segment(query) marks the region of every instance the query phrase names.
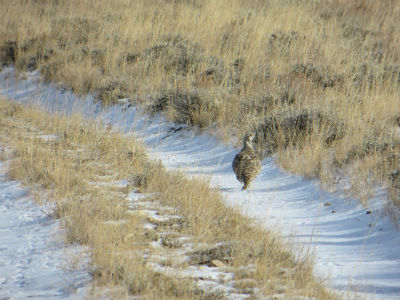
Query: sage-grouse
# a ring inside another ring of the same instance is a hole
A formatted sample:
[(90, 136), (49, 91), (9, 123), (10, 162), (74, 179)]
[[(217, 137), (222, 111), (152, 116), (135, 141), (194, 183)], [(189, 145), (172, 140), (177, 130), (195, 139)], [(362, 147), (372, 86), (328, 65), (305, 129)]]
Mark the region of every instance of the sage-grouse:
[(259, 158), (257, 154), (254, 150), (252, 143), (254, 138), (254, 134), (249, 134), (245, 136), (243, 149), (236, 155), (232, 163), (232, 167), (235, 174), (239, 182), (243, 183), (244, 185), (242, 189), (245, 190), (247, 189), (250, 183), (259, 173), (261, 168), (261, 164)]

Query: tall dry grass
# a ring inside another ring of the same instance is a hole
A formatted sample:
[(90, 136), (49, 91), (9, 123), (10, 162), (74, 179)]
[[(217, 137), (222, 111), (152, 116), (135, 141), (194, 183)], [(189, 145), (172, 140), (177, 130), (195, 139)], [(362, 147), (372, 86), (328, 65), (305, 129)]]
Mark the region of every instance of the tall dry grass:
[(118, 98), (127, 97), (148, 107), (150, 111), (164, 111), (167, 116), (177, 122), (203, 127), (215, 124), (229, 137), (233, 133), (240, 139), (247, 131), (257, 131), (261, 155), (268, 155), (277, 151), (279, 161), (288, 169), (309, 177), (319, 178), (326, 183), (334, 182), (331, 178), (350, 178), (354, 190), (362, 199), (365, 182), (396, 188), (400, 179), (396, 175), (399, 168), (400, 137), (397, 131), (400, 121), (400, 50), (400, 4), (397, 0), (367, 1), (278, 1), (208, 0), (164, 1), (160, 0), (118, 1), (4, 1), (0, 1), (0, 45), (3, 64), (15, 64), (19, 70), (39, 68), (47, 81), (61, 82), (78, 93), (95, 93), (106, 103), (112, 103)]
[[(93, 120), (84, 120), (79, 116), (68, 118), (55, 115), (49, 116), (35, 109), (23, 108), (11, 102), (0, 100), (0, 144), (15, 150), (2, 155), (3, 159), (11, 159), (9, 175), (30, 186), (40, 198), (44, 195), (41, 191), (47, 191), (45, 200), (54, 203), (54, 217), (60, 218), (67, 242), (88, 245), (90, 254), (90, 271), (97, 285), (110, 287), (114, 297), (137, 295), (145, 299), (207, 299), (222, 296), (199, 289), (190, 278), (179, 278), (154, 270), (147, 257), (158, 250), (150, 244), (162, 234), (157, 232), (157, 228), (168, 227), (170, 232), (173, 224), (157, 224), (152, 235), (144, 226), (148, 218), (139, 211), (134, 211), (127, 199), (130, 191), (135, 190), (148, 195), (148, 200), (166, 207), (172, 207), (179, 218), (177, 222), (179, 233), (189, 237), (197, 249), (193, 249), (190, 260), (179, 267), (198, 266), (216, 260), (223, 262), (235, 275), (235, 288), (242, 293), (247, 293), (254, 298), (283, 294), (288, 297), (302, 296), (322, 299), (335, 298), (313, 275), (313, 255), (296, 251), (293, 247), (282, 241), (277, 233), (266, 231), (236, 211), (225, 207), (219, 192), (211, 188), (207, 179), (187, 179), (182, 173), (167, 172), (159, 162), (150, 161), (139, 143), (121, 134), (103, 128)], [(172, 234), (162, 241), (165, 253), (169, 253), (171, 248), (180, 247)], [(121, 180), (129, 181), (129, 185), (114, 185)]]

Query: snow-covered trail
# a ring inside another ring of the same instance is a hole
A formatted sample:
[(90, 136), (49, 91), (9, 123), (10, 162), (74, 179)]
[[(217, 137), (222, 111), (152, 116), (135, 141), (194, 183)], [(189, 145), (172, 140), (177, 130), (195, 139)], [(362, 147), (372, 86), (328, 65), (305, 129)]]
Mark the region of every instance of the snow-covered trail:
[(50, 111), (56, 111), (69, 114), (73, 111), (102, 119), (105, 124), (110, 123), (126, 132), (130, 132), (144, 141), (153, 157), (161, 159), (167, 168), (184, 170), (188, 174), (210, 176), (212, 183), (219, 187), (225, 198), (227, 204), (241, 209), (243, 213), (256, 219), (269, 229), (277, 228), (301, 246), (310, 247), (316, 254), (316, 274), (328, 279), (330, 286), (341, 291), (360, 292), (363, 299), (400, 299), (400, 235), (387, 216), (382, 215), (384, 210), (381, 199), (386, 196), (383, 191), (370, 201), (368, 211), (355, 200), (340, 193), (330, 193), (321, 189), (316, 181), (309, 181), (283, 171), (275, 164), (273, 159), (264, 160), (261, 172), (248, 191), (242, 191), (231, 169), (231, 163), (237, 149), (224, 146), (206, 133), (200, 135), (186, 129), (167, 122), (160, 117), (148, 118), (137, 109), (123, 104), (102, 110), (99, 104), (93, 103), (93, 98), (89, 96), (84, 99), (79, 99), (69, 91), (58, 91), (51, 85), (41, 84), (37, 73), (29, 73), (24, 80), (16, 81), (13, 69), (5, 69), (0, 75), (0, 94), (20, 102), (28, 101), (44, 107)]
[(155, 157), (159, 157), (168, 168), (179, 168), (189, 173), (199, 175), (209, 175), (222, 192), (228, 204), (239, 208), (246, 214), (258, 220), (268, 228), (275, 227), (299, 244), (314, 250), (317, 257), (316, 272), (323, 278), (329, 277), (331, 286), (343, 292), (359, 291), (362, 296), (371, 298), (400, 299), (400, 235), (387, 217), (380, 216), (381, 209), (378, 199), (373, 199), (368, 210), (364, 208), (354, 200), (340, 195), (326, 192), (320, 189), (317, 182), (305, 180), (299, 177), (281, 171), (271, 158), (264, 160), (261, 173), (255, 180), (248, 191), (242, 191), (231, 169), (231, 163), (237, 150), (228, 149), (206, 136), (195, 136), (190, 132), (182, 132), (181, 134), (161, 139), (159, 143), (149, 148)]
[(90, 281), (90, 277), (83, 267), (69, 272), (65, 268), (68, 264), (65, 258), (70, 254), (79, 254), (80, 248), (63, 244), (57, 237), (60, 233), (58, 222), (48, 216), (43, 206), (38, 206), (28, 194), (26, 189), (22, 188), (19, 182), (8, 180), (5, 174), (4, 163), (0, 162), (0, 299), (85, 299), (86, 293), (85, 284)]

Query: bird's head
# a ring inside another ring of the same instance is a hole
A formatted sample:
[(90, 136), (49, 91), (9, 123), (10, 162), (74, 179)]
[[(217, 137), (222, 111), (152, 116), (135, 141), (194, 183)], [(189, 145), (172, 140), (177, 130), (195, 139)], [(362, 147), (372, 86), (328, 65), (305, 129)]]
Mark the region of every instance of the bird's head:
[(252, 143), (255, 137), (255, 134), (253, 133), (249, 133), (245, 135), (244, 140), (244, 146), (251, 147), (252, 149)]

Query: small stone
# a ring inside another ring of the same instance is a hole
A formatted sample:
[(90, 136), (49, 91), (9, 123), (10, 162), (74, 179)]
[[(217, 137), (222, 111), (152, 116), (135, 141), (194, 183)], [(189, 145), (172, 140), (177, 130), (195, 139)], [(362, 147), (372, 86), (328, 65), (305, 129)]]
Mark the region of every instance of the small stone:
[(327, 207), (333, 205), (329, 202), (327, 202), (322, 205)]

